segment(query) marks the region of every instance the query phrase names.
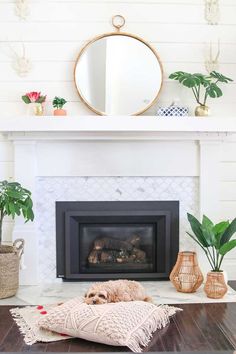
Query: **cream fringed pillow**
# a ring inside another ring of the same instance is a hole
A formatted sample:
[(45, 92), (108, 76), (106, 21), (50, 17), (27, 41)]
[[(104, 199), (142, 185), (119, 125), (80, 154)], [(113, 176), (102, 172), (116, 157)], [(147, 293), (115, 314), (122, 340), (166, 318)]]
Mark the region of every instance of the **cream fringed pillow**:
[(81, 298), (75, 298), (52, 310), (39, 321), (38, 325), (42, 328), (56, 332), (66, 334), (73, 337), (78, 337), (83, 339), (115, 346), (127, 346), (134, 352), (140, 352), (142, 347), (147, 346), (152, 336), (153, 332), (166, 326), (169, 322), (169, 318), (181, 309), (165, 306), (157, 306), (153, 304), (141, 301), (123, 302), (99, 305), (88, 305), (81, 302)]

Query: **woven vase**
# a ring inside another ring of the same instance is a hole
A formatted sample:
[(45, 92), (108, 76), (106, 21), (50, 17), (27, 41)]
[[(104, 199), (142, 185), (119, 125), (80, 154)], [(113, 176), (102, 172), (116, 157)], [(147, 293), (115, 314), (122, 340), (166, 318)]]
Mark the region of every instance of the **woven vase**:
[(204, 290), (207, 296), (207, 297), (215, 299), (220, 299), (224, 297), (224, 296), (227, 292), (228, 288), (226, 284), (223, 272), (209, 272), (207, 275), (207, 279), (204, 288)]
[(24, 240), (19, 239), (14, 242), (13, 246), (0, 246), (0, 299), (7, 298), (15, 295), (19, 286), (19, 264), (21, 256), (23, 252)]
[(203, 282), (203, 276), (201, 271), (198, 265), (197, 256), (195, 252), (190, 252), (184, 251), (186, 252), (179, 252), (178, 256), (177, 261), (170, 275), (170, 279), (177, 291), (185, 293), (192, 293), (196, 291), (200, 287)]

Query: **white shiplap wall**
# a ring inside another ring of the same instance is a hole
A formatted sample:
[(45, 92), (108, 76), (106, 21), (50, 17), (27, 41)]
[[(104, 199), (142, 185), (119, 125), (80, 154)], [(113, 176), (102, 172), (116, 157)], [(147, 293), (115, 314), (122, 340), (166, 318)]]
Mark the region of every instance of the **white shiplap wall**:
[[(189, 91), (181, 88), (175, 83), (168, 80), (169, 73), (177, 70), (196, 71), (204, 71), (204, 63), (206, 43), (221, 41), (220, 71), (236, 80), (236, 0), (221, 0), (221, 20), (218, 26), (208, 26), (204, 19), (204, 0), (198, 0), (91, 0), (35, 0), (29, 1), (30, 9), (30, 15), (26, 21), (21, 21), (15, 14), (15, 1), (0, 0), (0, 103), (1, 111), (4, 116), (25, 114), (25, 106), (21, 101), (21, 95), (27, 91), (34, 90), (39, 90), (48, 96), (47, 113), (51, 113), (51, 100), (56, 95), (63, 96), (68, 100), (67, 109), (70, 114), (91, 114), (80, 102), (73, 83), (73, 69), (76, 57), (81, 46), (90, 38), (98, 34), (112, 30), (110, 19), (115, 14), (123, 14), (127, 21), (125, 30), (138, 35), (149, 41), (158, 51), (163, 63), (165, 78), (163, 90), (158, 104), (170, 104), (174, 98), (180, 98), (183, 103), (188, 105), (193, 109), (195, 104)], [(221, 188), (221, 195), (222, 217), (235, 217), (236, 210), (236, 142), (224, 144), (222, 149), (221, 164), (222, 177)], [(9, 44), (17, 50), (21, 50), (21, 41), (25, 42), (26, 52), (33, 64), (32, 70), (26, 78), (19, 78), (13, 70), (9, 56)], [(224, 97), (210, 102), (214, 115), (222, 115), (222, 120), (228, 115), (234, 115), (235, 110), (236, 82), (224, 88)], [(13, 177), (13, 147), (0, 135), (0, 179)], [(4, 227), (8, 230), (6, 235), (10, 235), (11, 223), (7, 222)], [(154, 107), (149, 113), (153, 113)]]
[[(69, 102), (67, 109), (72, 114), (85, 114), (89, 112), (80, 102), (73, 81), (73, 67), (80, 48), (87, 40), (100, 33), (112, 31), (111, 18), (114, 14), (123, 14), (126, 19), (125, 31), (137, 34), (149, 41), (158, 51), (163, 62), (165, 78), (164, 87), (158, 104), (170, 104), (174, 98), (179, 98), (186, 104), (193, 108), (195, 104), (190, 91), (180, 88), (177, 83), (171, 82), (167, 79), (170, 73), (177, 70), (204, 71), (204, 62), (206, 43), (221, 41), (221, 71), (236, 80), (236, 2), (232, 0), (221, 0), (221, 21), (219, 26), (209, 26), (204, 19), (204, 0), (77, 0), (36, 0), (29, 1), (30, 15), (26, 21), (21, 21), (15, 14), (15, 1), (0, 0), (0, 38), (1, 42), (0, 53), (0, 98), (1, 110), (9, 114), (23, 114), (26, 108), (19, 97), (28, 90), (39, 90), (48, 95), (49, 101), (56, 95), (65, 96)], [(8, 44), (20, 51), (20, 41), (25, 43), (27, 54), (33, 63), (33, 68), (30, 74), (25, 78), (19, 78), (11, 67)], [(224, 88), (225, 96), (211, 103), (213, 114), (233, 114), (235, 98), (235, 83)], [(51, 107), (50, 101), (46, 110), (51, 114)]]

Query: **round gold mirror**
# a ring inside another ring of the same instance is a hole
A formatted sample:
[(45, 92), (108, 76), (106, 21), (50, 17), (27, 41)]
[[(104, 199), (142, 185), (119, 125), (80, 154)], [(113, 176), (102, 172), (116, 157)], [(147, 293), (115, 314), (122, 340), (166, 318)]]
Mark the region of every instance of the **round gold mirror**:
[(138, 115), (144, 112), (154, 104), (158, 97), (162, 86), (163, 76), (162, 66), (158, 55), (154, 49), (146, 42), (138, 36), (120, 31), (121, 27), (125, 24), (125, 20), (123, 16), (117, 15), (112, 18), (113, 25), (116, 29), (116, 32), (106, 33), (96, 37), (87, 43), (80, 52), (76, 62), (74, 73), (75, 82), (78, 93), (82, 101), (94, 112), (101, 115)]

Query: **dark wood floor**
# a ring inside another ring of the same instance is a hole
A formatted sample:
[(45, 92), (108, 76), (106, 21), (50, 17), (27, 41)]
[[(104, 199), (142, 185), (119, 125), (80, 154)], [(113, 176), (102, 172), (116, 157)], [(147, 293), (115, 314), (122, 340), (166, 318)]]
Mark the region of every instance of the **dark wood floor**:
[[(236, 303), (219, 303), (217, 304), (186, 304), (178, 306), (185, 310), (175, 316), (167, 327), (155, 333), (149, 347), (144, 350), (148, 352), (185, 351), (200, 351), (204, 352), (219, 351), (232, 351), (236, 349)], [(125, 352), (130, 351), (124, 347), (113, 347), (94, 343), (78, 339), (68, 340), (46, 344), (40, 343), (29, 346), (25, 345), (22, 335), (20, 334), (17, 326), (10, 315), (9, 310), (13, 306), (0, 306), (0, 352)], [(236, 281), (230, 285), (236, 289)]]

